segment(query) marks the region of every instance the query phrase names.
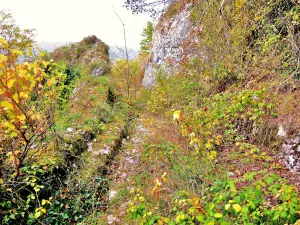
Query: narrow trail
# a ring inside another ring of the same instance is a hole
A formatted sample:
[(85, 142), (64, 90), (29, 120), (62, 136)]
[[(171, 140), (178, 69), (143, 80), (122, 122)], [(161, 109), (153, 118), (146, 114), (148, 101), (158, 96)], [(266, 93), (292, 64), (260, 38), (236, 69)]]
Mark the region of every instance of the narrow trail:
[(102, 216), (99, 224), (128, 225), (138, 224), (137, 223), (129, 219), (127, 210), (130, 208), (130, 203), (132, 203), (132, 191), (140, 187), (144, 187), (151, 190), (153, 186), (153, 177), (159, 176), (166, 165), (162, 160), (158, 160), (157, 165), (150, 165), (145, 157), (145, 144), (158, 142), (159, 144), (163, 140), (167, 140), (177, 144), (183, 144), (182, 138), (175, 130), (175, 125), (170, 125), (169, 121), (162, 118), (155, 117), (149, 114), (143, 113), (140, 117), (132, 121), (131, 128), (128, 133), (129, 135), (122, 140), (122, 144), (118, 154), (113, 160), (107, 174), (109, 192), (107, 194), (107, 210)]
[[(109, 188), (110, 189), (108, 197), (108, 209), (103, 218), (103, 223), (108, 224), (126, 224), (123, 220), (126, 216), (126, 211), (129, 200), (122, 198), (122, 192), (129, 192), (133, 186), (134, 182), (131, 178), (135, 176), (140, 167), (142, 166), (141, 161), (141, 154), (143, 145), (151, 133), (145, 122), (146, 121), (145, 117), (137, 118), (133, 123), (132, 128), (129, 136), (125, 137), (122, 141), (122, 146), (118, 154), (112, 163), (108, 173), (108, 179), (110, 183)], [(118, 197), (123, 199), (121, 201), (118, 200)]]

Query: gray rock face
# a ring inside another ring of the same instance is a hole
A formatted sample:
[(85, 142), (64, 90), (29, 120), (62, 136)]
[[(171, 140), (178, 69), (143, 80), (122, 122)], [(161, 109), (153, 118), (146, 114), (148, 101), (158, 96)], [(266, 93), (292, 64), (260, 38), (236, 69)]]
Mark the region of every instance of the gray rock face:
[(300, 134), (293, 139), (292, 139), (285, 142), (282, 147), (281, 162), (282, 163), (291, 171), (300, 173)]
[(120, 224), (120, 219), (119, 219), (113, 215), (111, 214), (112, 215), (108, 215), (107, 218), (107, 223), (110, 224)]
[(95, 155), (109, 155), (111, 151), (111, 148), (109, 146), (105, 145), (103, 149), (97, 150), (92, 153)]
[(91, 76), (101, 76), (105, 73), (105, 69), (101, 67), (97, 68), (94, 68), (92, 72)]
[(111, 200), (117, 196), (118, 192), (114, 190), (110, 191), (109, 195), (108, 199), (109, 197), (109, 200)]
[(154, 87), (156, 84), (156, 79), (157, 69), (152, 67), (154, 66), (150, 63), (149, 62), (146, 66), (144, 77), (142, 81), (142, 85), (148, 88)]
[(150, 88), (156, 85), (156, 76), (158, 71), (161, 70), (170, 76), (178, 70), (179, 64), (185, 57), (184, 50), (184, 44), (189, 37), (192, 30), (192, 25), (189, 19), (190, 11), (188, 5), (187, 8), (175, 16), (169, 21), (162, 23), (159, 28), (155, 32), (153, 38), (152, 56), (152, 60), (146, 66), (143, 82), (143, 86)]

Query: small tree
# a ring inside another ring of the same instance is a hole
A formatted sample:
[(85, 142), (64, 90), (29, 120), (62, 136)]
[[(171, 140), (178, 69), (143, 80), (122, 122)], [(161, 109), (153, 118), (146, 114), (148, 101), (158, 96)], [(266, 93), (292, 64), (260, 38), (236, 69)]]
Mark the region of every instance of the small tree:
[[(15, 21), (11, 13), (7, 11), (2, 10), (1, 12), (0, 10), (0, 38), (1, 38), (5, 39), (7, 44), (8, 44), (8, 48), (13, 49), (17, 49), (23, 51), (27, 50), (30, 46), (31, 48), (34, 42), (33, 39), (34, 36), (33, 29), (21, 29), (17, 24), (16, 26)], [(1, 48), (0, 51), (1, 54), (7, 54), (6, 50)]]
[[(38, 139), (44, 136), (51, 122), (54, 109), (60, 87), (60, 81), (63, 75), (56, 71), (53, 63), (33, 58), (31, 51), (32, 41), (29, 37), (30, 33), (23, 31), (15, 25), (10, 17), (8, 25), (2, 21), (6, 21), (8, 14), (2, 13), (1, 28), (6, 30), (1, 30), (0, 43), (0, 142), (0, 155), (6, 154), (13, 163), (16, 177), (20, 175), (20, 169), (30, 150), (36, 143)], [(24, 58), (25, 53), (31, 59), (27, 61)], [(21, 38), (20, 35), (25, 33), (27, 34)]]
[(125, 24), (123, 20), (121, 18), (117, 13), (115, 10), (114, 12), (120, 21), (122, 25), (123, 29), (124, 44), (126, 59), (127, 68), (126, 71), (127, 89), (127, 94), (129, 97), (130, 93), (130, 72), (129, 57), (127, 45), (126, 31)]
[(144, 54), (149, 54), (151, 50), (152, 45), (153, 31), (153, 23), (149, 21), (148, 20), (147, 25), (144, 29), (142, 35), (143, 38), (141, 42), (140, 43), (141, 53)]

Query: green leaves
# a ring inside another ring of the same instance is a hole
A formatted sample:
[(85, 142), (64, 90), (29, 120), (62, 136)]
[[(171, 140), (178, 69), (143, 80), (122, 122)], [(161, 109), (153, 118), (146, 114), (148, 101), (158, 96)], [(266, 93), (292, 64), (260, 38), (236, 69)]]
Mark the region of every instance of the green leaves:
[(63, 212), (61, 215), (63, 219), (68, 219), (69, 217), (68, 213), (67, 212)]
[(41, 211), (37, 211), (34, 216), (35, 216), (36, 219), (40, 217), (41, 215)]
[(153, 23), (148, 21), (147, 24), (147, 25), (144, 29), (142, 34), (143, 38), (141, 42), (140, 43), (141, 53), (144, 54), (149, 54), (151, 50), (152, 43), (153, 29)]
[(37, 208), (36, 207), (34, 217), (37, 219), (47, 212), (48, 211), (44, 208), (41, 207)]

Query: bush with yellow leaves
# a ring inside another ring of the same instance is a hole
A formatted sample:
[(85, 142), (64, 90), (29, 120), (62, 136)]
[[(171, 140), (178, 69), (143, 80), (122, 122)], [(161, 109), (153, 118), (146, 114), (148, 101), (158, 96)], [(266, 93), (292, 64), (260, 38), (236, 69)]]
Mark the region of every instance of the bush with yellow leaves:
[[(16, 49), (12, 49), (5, 39), (0, 39), (0, 48), (8, 54), (0, 54), (0, 144), (0, 154), (6, 154), (12, 162), (14, 167), (15, 176), (20, 176), (20, 169), (30, 150), (39, 138), (43, 138), (48, 128), (51, 124), (54, 110), (61, 86), (60, 83), (63, 77), (63, 75), (55, 69), (55, 65), (51, 62), (44, 61), (40, 59), (22, 62), (22, 56), (25, 54), (20, 50)], [(31, 51), (28, 49), (27, 53)]]

